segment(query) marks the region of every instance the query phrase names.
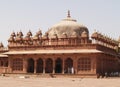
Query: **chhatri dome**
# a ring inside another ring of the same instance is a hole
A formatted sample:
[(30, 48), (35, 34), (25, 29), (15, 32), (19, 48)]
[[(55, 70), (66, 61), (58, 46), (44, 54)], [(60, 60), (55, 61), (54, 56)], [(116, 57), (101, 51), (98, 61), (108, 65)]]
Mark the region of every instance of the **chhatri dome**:
[(70, 13), (70, 11), (68, 11), (68, 13), (67, 18), (66, 18), (62, 20), (58, 23), (52, 26), (47, 32), (49, 34), (49, 38), (52, 38), (54, 34), (57, 34), (58, 38), (60, 38), (64, 35), (62, 34), (66, 34), (68, 38), (69, 37), (70, 37), (74, 34), (76, 34), (76, 36), (81, 37), (82, 32), (87, 32), (88, 36), (89, 35), (89, 31), (88, 30), (86, 26), (85, 28), (85, 26), (78, 23), (77, 24), (77, 20), (71, 18)]

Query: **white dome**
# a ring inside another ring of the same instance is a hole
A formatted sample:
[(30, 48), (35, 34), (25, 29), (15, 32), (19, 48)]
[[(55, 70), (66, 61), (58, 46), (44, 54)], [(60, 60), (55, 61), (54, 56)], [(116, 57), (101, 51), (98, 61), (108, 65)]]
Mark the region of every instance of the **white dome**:
[(54, 33), (57, 34), (58, 38), (60, 38), (64, 32), (65, 33), (66, 33), (69, 38), (73, 33), (74, 32), (76, 32), (77, 36), (81, 36), (82, 32), (86, 31), (89, 35), (89, 32), (87, 28), (86, 26), (85, 28), (85, 26), (78, 23), (77, 22), (77, 21), (73, 19), (69, 16), (65, 19), (64, 19), (58, 23), (54, 25), (49, 29), (47, 33), (49, 34), (49, 37), (52, 37)]

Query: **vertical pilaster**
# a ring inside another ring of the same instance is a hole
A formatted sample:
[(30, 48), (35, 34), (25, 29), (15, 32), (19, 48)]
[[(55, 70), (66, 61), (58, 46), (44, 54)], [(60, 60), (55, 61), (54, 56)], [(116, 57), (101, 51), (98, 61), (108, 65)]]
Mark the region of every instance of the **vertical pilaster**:
[(63, 57), (63, 61), (62, 65), (63, 63), (62, 68), (62, 74), (64, 74), (64, 66), (65, 62), (64, 64), (64, 59)]
[(73, 63), (74, 67), (73, 65), (74, 71), (75, 73), (73, 74), (77, 74), (77, 58), (78, 57), (74, 58), (74, 65)]
[(55, 74), (55, 59), (53, 59), (53, 72), (51, 73)]
[(23, 72), (26, 73), (27, 73), (27, 59), (25, 57), (23, 60)]
[(43, 74), (45, 74), (46, 64), (45, 59), (43, 59)]
[(9, 73), (12, 73), (12, 58), (10, 56), (8, 60), (9, 64), (8, 62)]
[(96, 61), (97, 63), (96, 58), (95, 56), (91, 61), (92, 61), (92, 72), (95, 73), (96, 73)]

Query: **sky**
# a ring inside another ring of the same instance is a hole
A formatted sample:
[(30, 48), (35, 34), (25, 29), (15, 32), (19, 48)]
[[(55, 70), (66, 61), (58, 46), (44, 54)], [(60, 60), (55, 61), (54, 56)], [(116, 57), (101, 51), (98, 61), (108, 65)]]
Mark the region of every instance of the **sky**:
[(67, 14), (67, 12), (69, 9), (71, 13), (71, 17), (77, 20), (77, 22), (84, 25), (89, 29), (90, 35), (96, 30), (103, 34), (107, 35), (117, 40), (119, 38), (120, 34), (120, 0), (0, 0), (0, 42), (1, 42), (5, 45), (3, 46), (7, 46), (8, 44), (7, 40), (9, 39), (10, 35), (13, 31), (16, 32), (22, 31), (24, 35), (25, 36), (28, 31), (31, 30), (32, 33), (33, 31), (33, 35), (40, 29), (42, 30), (43, 34), (51, 27), (55, 24), (62, 20), (62, 19), (66, 18)]

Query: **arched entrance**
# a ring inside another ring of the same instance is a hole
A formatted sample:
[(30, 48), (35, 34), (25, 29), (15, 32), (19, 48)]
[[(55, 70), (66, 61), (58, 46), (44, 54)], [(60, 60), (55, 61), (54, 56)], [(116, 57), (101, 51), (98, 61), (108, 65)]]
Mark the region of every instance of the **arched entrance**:
[(62, 73), (62, 61), (59, 57), (55, 62), (55, 73)]
[(45, 72), (48, 73), (52, 73), (53, 71), (53, 63), (52, 59), (48, 58), (46, 61), (46, 65)]
[(72, 73), (73, 65), (73, 60), (71, 58), (67, 58), (65, 61), (65, 73)]
[(34, 73), (34, 60), (32, 58), (28, 60), (28, 65), (27, 72), (30, 73)]
[(37, 60), (37, 66), (36, 73), (43, 73), (43, 60), (41, 58)]

